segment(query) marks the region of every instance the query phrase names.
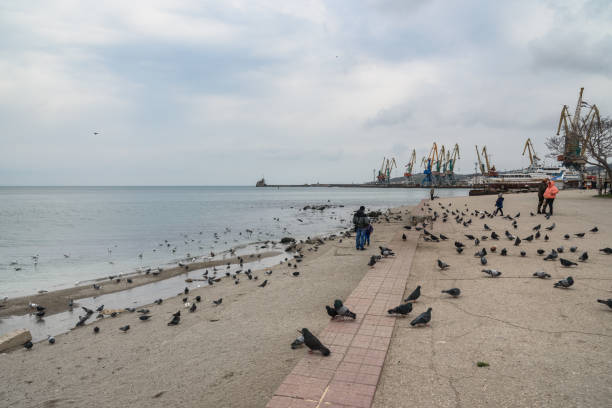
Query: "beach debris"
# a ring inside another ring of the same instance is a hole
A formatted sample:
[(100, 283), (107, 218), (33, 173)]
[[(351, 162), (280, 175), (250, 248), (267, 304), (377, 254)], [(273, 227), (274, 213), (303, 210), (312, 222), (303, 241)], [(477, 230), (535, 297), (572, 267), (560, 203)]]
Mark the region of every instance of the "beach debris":
[(421, 287), (422, 286), (418, 285), (405, 300), (405, 302), (411, 302), (415, 301), (420, 297), (421, 293)]
[(500, 271), (492, 269), (484, 269), (481, 271), (489, 275), (494, 278), (497, 277), (501, 276), (502, 273)]
[(304, 343), (310, 350), (310, 352), (316, 351), (320, 351), (323, 356), (330, 356), (330, 350), (321, 343), (319, 339), (306, 328), (303, 328), (300, 332), (304, 338)]
[(612, 309), (612, 299), (605, 299), (607, 300), (601, 299), (597, 299), (597, 302), (607, 305), (608, 307)]
[(430, 307), (426, 311), (422, 313), (413, 320), (410, 322), (411, 326), (422, 325), (426, 325), (430, 322), (431, 318), (431, 314), (432, 308)]
[(566, 278), (561, 280), (554, 284), (554, 287), (557, 288), (568, 288), (574, 284), (574, 281), (572, 277), (570, 276), (569, 276)]
[(404, 316), (411, 312), (413, 307), (412, 303), (405, 303), (393, 308), (388, 310), (388, 314), (398, 314)]
[(551, 275), (543, 271), (538, 271), (534, 273), (533, 276), (542, 279), (547, 279), (551, 277)]
[(451, 266), (438, 258), (437, 263), (438, 267), (442, 270), (446, 269)]
[(442, 290), (441, 293), (445, 293), (450, 295), (453, 297), (457, 297), (460, 295), (461, 291), (459, 288), (453, 288), (446, 290)]
[(563, 265), (565, 267), (577, 266), (577, 263), (573, 262), (563, 258), (558, 259), (560, 260), (561, 265)]
[(478, 367), (489, 367), (489, 363), (482, 361), (478, 361), (477, 364)]

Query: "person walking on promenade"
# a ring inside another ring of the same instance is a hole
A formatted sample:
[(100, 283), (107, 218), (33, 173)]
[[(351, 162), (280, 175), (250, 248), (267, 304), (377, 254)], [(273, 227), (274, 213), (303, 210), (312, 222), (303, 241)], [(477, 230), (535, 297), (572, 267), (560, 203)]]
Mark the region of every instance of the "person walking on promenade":
[(539, 184), (538, 189), (538, 202), (537, 213), (541, 215), (544, 209), (542, 207), (544, 203), (544, 194), (547, 188), (548, 184), (548, 179), (545, 179)]
[(554, 180), (549, 180), (547, 188), (543, 195), (546, 200), (545, 205), (544, 203), (543, 213), (546, 213), (546, 208), (549, 208), (548, 216), (553, 216), (553, 203), (556, 196), (559, 190), (555, 185)]
[(371, 222), (365, 213), (365, 207), (361, 206), (358, 211), (354, 215), (353, 222), (355, 226), (356, 236), (356, 250), (365, 250), (364, 246), (366, 238), (366, 231)]
[(370, 222), (367, 228), (365, 234), (365, 238), (366, 244), (369, 248), (370, 244), (370, 236), (373, 231), (373, 227)]
[(496, 209), (493, 214), (493, 215), (497, 215), (498, 212), (500, 212), (502, 216), (504, 215), (503, 212), (503, 203), (504, 199), (502, 193), (499, 193), (498, 197), (495, 204), (496, 208)]
[(434, 198), (434, 194), (435, 190), (434, 187), (431, 187), (430, 192), (430, 200), (433, 201), (435, 197)]

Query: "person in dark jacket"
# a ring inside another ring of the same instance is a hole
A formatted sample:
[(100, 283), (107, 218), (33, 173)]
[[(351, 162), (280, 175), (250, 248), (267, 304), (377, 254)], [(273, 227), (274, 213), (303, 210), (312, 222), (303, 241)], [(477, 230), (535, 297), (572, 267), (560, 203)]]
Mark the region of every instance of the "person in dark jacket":
[(356, 250), (365, 250), (364, 246), (366, 239), (366, 232), (370, 223), (369, 219), (365, 213), (365, 207), (361, 206), (358, 211), (354, 214), (353, 221), (355, 226), (356, 236)]
[(497, 215), (498, 212), (500, 212), (502, 216), (504, 215), (503, 212), (503, 203), (504, 199), (502, 193), (499, 193), (498, 197), (495, 204), (496, 208), (496, 209), (493, 214), (493, 215)]
[(545, 210), (542, 207), (544, 203), (545, 199), (544, 198), (544, 192), (546, 191), (548, 184), (548, 179), (546, 179), (542, 181), (538, 187), (538, 203), (537, 212), (538, 214), (542, 214), (542, 210)]

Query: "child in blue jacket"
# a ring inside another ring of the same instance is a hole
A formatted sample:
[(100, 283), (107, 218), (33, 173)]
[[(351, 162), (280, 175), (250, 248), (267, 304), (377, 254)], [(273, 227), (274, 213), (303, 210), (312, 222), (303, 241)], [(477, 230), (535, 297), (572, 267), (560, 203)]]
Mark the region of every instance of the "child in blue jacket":
[(499, 211), (503, 217), (504, 214), (503, 213), (503, 203), (504, 199), (501, 192), (499, 194), (495, 204), (496, 208), (495, 212), (492, 214), (496, 216)]

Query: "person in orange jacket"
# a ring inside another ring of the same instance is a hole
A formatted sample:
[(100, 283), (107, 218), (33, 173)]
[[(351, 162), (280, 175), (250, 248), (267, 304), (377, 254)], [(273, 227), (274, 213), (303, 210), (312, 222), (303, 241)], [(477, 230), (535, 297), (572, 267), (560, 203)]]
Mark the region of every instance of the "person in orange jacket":
[(559, 190), (555, 185), (554, 181), (550, 180), (549, 179), (547, 187), (544, 193), (544, 197), (546, 201), (544, 205), (543, 212), (546, 213), (546, 209), (548, 206), (549, 210), (547, 215), (552, 216), (553, 214), (553, 203), (556, 196)]

